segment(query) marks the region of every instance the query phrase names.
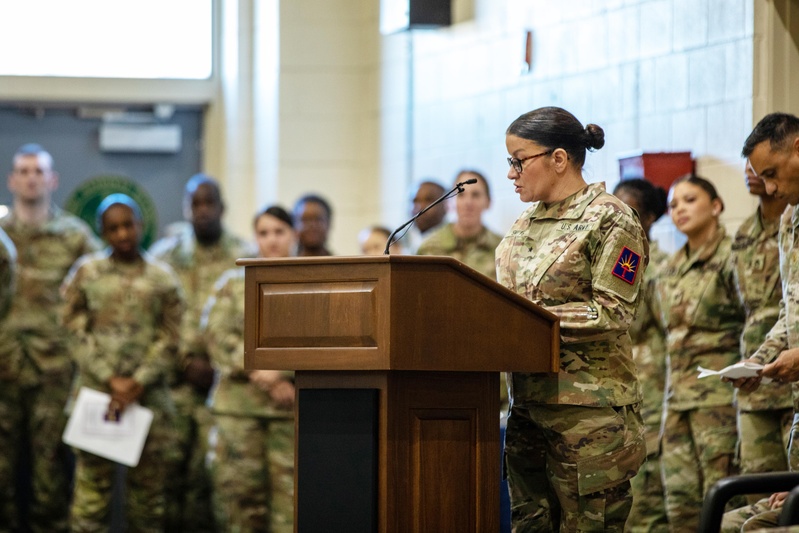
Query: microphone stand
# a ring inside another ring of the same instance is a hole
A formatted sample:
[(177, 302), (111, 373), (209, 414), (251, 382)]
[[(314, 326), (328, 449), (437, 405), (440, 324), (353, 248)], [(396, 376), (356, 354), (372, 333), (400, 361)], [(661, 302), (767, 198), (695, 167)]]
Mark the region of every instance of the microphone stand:
[(406, 228), (416, 221), (419, 217), (438, 204), (448, 199), (456, 196), (464, 191), (464, 185), (473, 184), (477, 182), (477, 178), (473, 178), (456, 184), (455, 187), (434, 201), (419, 212), (406, 222), (394, 230), (388, 238), (384, 252), (384, 255), (390, 255), (390, 246), (399, 240), (404, 234), (395, 240), (394, 237), (402, 230)]

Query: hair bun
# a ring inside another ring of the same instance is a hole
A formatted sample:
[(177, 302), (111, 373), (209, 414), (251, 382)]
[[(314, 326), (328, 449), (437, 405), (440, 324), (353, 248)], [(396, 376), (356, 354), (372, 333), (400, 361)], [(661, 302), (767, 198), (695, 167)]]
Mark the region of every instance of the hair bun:
[(586, 139), (586, 149), (593, 150), (601, 149), (605, 144), (603, 128), (595, 124), (589, 124), (585, 127)]

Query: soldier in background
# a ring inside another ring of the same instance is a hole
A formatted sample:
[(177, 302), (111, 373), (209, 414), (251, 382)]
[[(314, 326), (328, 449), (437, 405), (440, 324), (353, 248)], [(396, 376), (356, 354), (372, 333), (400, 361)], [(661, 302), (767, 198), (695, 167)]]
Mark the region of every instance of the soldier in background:
[(323, 197), (313, 194), (309, 194), (302, 197), (295, 202), (293, 213), (293, 218), (295, 222), (298, 234), (298, 256), (329, 256), (333, 253), (327, 248), (327, 241), (332, 219), (332, 210), (329, 203)]
[(643, 393), (643, 400), (641, 412), (646, 428), (647, 460), (631, 481), (633, 500), (632, 508), (624, 530), (633, 533), (665, 533), (669, 531), (660, 468), (660, 436), (667, 366), (665, 333), (659, 321), (660, 314), (655, 289), (655, 283), (669, 256), (650, 237), (651, 226), (667, 211), (667, 192), (643, 179), (624, 180), (615, 188), (614, 194), (637, 212), (649, 243), (649, 263), (645, 272), (637, 311), (629, 331), (633, 344), (632, 351)]
[[(778, 237), (780, 276), (783, 296), (778, 319), (766, 336), (765, 340), (749, 360), (766, 365), (758, 377), (736, 379), (733, 384), (744, 392), (751, 392), (757, 390), (762, 377), (768, 377), (782, 383), (793, 383), (794, 413), (792, 433), (795, 434), (799, 425), (799, 396), (796, 383), (799, 379), (799, 298), (799, 182), (799, 117), (785, 113), (773, 113), (766, 116), (757, 124), (744, 143), (742, 153), (755, 175), (763, 180), (766, 194), (786, 200), (791, 207), (781, 216)], [(787, 492), (772, 494), (769, 498), (725, 515), (723, 531), (735, 530), (742, 519), (750, 517), (741, 528), (745, 531), (776, 526)], [(795, 439), (791, 439), (788, 451), (788, 463), (791, 471), (799, 470), (799, 448)]]
[(61, 438), (66, 422), (64, 407), (68, 400), (74, 369), (70, 336), (60, 324), (63, 302), (59, 294), (59, 286), (73, 264), (80, 256), (101, 249), (101, 243), (83, 221), (60, 210), (52, 204), (52, 195), (58, 185), (58, 175), (53, 169), (53, 157), (39, 145), (29, 144), (21, 147), (14, 155), (12, 172), (8, 177), (8, 187), (13, 195), (13, 205), (8, 215), (0, 220), (0, 224), (17, 248), (17, 291), (9, 316), (2, 326), (4, 334), (12, 336), (21, 356), (7, 371), (0, 400), (0, 418), (13, 427), (12, 447), (3, 451), (3, 460), (19, 466), (21, 453), (30, 454), (32, 495), (20, 495), (20, 499), (29, 502), (27, 521), (23, 516), (21, 527), (50, 533), (68, 530), (68, 515), (70, 499), (71, 457)]
[[(217, 433), (217, 438), (212, 469), (218, 518), (228, 531), (243, 531), (281, 533), (293, 533), (294, 495), (294, 396), (293, 371), (244, 370), (244, 268), (228, 270), (218, 281), (215, 294), (208, 302), (203, 319), (211, 359), (220, 376), (212, 395), (212, 405)], [(279, 206), (272, 206), (259, 213), (254, 220), (254, 228), (261, 257), (287, 257), (294, 254), (297, 239), (291, 216)]]
[[(19, 348), (6, 328), (2, 327), (11, 306), (16, 284), (16, 250), (11, 240), (4, 231), (0, 228), (0, 450), (13, 450), (16, 445), (13, 440), (15, 427), (18, 423), (19, 411), (7, 413), (5, 408), (13, 405), (14, 401), (9, 401), (3, 396), (13, 389), (13, 381), (18, 370), (16, 366), (19, 362)], [(5, 533), (18, 530), (19, 525), (16, 507), (14, 462), (10, 456), (0, 457), (0, 532)]]
[(176, 428), (178, 432), (178, 444), (171, 455), (167, 531), (191, 533), (216, 530), (212, 509), (211, 482), (205, 462), (208, 432), (212, 424), (211, 416), (205, 404), (213, 379), (213, 371), (200, 328), (200, 320), (204, 304), (212, 293), (215, 282), (223, 272), (235, 266), (236, 258), (255, 256), (253, 247), (224, 229), (222, 222), (225, 207), (217, 181), (205, 174), (197, 174), (186, 183), (184, 198), (184, 216), (192, 224), (177, 234), (160, 240), (151, 246), (150, 253), (171, 266), (181, 282), (186, 298), (187, 308), (181, 328), (181, 348), (172, 388), (177, 410)]
[[(733, 264), (736, 284), (746, 316), (741, 342), (741, 359), (748, 359), (755, 353), (778, 318), (782, 293), (779, 271), (779, 253), (778, 234), (780, 218), (788, 204), (786, 199), (768, 195), (763, 182), (747, 164), (745, 171), (746, 181), (750, 193), (759, 197), (759, 205), (755, 213), (745, 220), (738, 229), (733, 243), (731, 260)], [(784, 471), (788, 469), (787, 449), (793, 412), (790, 384), (771, 383), (751, 393), (739, 393), (737, 397), (738, 411), (738, 429), (741, 473), (751, 473)]]
[(711, 182), (698, 176), (685, 176), (674, 182), (670, 191), (669, 206), (671, 217), (677, 229), (687, 236), (687, 243), (671, 257), (656, 282), (661, 314), (661, 322), (665, 328), (669, 360), (668, 387), (664, 412), (661, 467), (666, 496), (666, 509), (672, 531), (697, 531), (703, 497), (716, 481), (736, 473), (735, 454), (737, 440), (736, 419), (732, 388), (718, 379), (698, 379), (699, 368), (721, 369), (740, 360), (740, 338), (744, 318), (729, 262), (732, 242), (719, 220), (724, 204)]
[(486, 178), (479, 172), (472, 170), (464, 170), (457, 174), (455, 184), (473, 178), (477, 179), (477, 183), (464, 186), (465, 190), (454, 199), (455, 209), (457, 216), (455, 222), (444, 224), (434, 231), (422, 242), (417, 251), (417, 255), (441, 255), (453, 257), (474, 269), (493, 279), (496, 279), (495, 251), (503, 237), (492, 232), (483, 224), (482, 215), (491, 205), (490, 189)]
[[(137, 402), (153, 411), (153, 418), (138, 465), (127, 471), (125, 497), (127, 522), (131, 531), (163, 531), (166, 508), (165, 482), (168, 474), (164, 456), (174, 445), (173, 421), (174, 409), (168, 386), (168, 379), (173, 370), (178, 348), (183, 302), (179, 282), (169, 267), (140, 251), (142, 220), (138, 205), (127, 195), (113, 194), (103, 200), (97, 210), (98, 225), (110, 249), (80, 258), (64, 281), (63, 291), (66, 302), (64, 323), (79, 341), (74, 354), (78, 364), (76, 387), (84, 386), (110, 394), (111, 399), (107, 408), (109, 415), (117, 419), (125, 416), (125, 409), (132, 403)], [(112, 491), (116, 463), (84, 451), (77, 451), (77, 463), (71, 528), (73, 532), (103, 531), (109, 528)]]
[[(442, 202), (419, 217), (408, 231), (405, 241), (408, 253), (415, 254), (422, 241), (431, 235), (443, 225), (447, 214), (446, 205)], [(444, 187), (436, 181), (428, 178), (419, 183), (412, 199), (411, 215), (415, 216), (445, 193)]]

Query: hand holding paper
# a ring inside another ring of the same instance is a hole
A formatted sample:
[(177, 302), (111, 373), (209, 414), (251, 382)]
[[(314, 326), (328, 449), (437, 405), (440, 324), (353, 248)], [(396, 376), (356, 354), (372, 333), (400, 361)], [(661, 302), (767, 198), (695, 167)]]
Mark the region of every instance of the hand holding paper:
[[(721, 370), (711, 370), (698, 366), (699, 374), (698, 378), (704, 378), (710, 376), (718, 376), (721, 378), (726, 378), (733, 380), (743, 378), (758, 377), (758, 371), (764, 369), (763, 365), (749, 361), (742, 361), (729, 366)], [(773, 381), (767, 377), (763, 377), (761, 382), (765, 384)]]

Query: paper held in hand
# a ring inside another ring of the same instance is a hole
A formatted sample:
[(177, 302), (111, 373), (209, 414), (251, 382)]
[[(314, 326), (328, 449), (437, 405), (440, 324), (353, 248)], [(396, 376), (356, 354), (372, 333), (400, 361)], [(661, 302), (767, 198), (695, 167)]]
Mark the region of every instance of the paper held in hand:
[[(764, 365), (752, 362), (748, 362), (742, 361), (717, 371), (706, 369), (700, 366), (698, 367), (699, 373), (698, 378), (704, 378), (710, 376), (714, 376), (725, 377), (731, 379), (737, 379), (757, 376), (757, 372), (762, 369)], [(772, 382), (771, 378), (763, 377), (761, 383), (766, 384)]]
[(152, 411), (135, 403), (128, 406), (118, 421), (105, 420), (111, 398), (108, 394), (82, 386), (62, 437), (63, 442), (68, 445), (130, 467), (135, 467), (138, 463), (153, 417)]

